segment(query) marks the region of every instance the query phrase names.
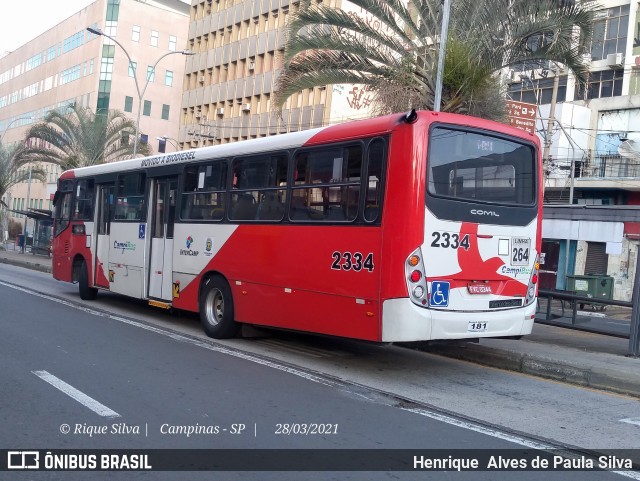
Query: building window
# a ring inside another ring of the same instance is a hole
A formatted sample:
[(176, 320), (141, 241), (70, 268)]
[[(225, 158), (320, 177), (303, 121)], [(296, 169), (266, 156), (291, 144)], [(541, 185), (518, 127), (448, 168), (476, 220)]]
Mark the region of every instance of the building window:
[(608, 70), (597, 72), (591, 72), (586, 89), (584, 84), (576, 87), (576, 100), (585, 100), (597, 98), (605, 98), (622, 95), (622, 86), (624, 70), (621, 68), (616, 70)]
[(162, 112), (161, 117), (163, 120), (169, 120), (169, 118), (170, 106), (166, 104), (163, 104), (162, 108)]
[[(509, 86), (508, 94), (512, 100), (539, 105), (551, 103), (554, 79), (552, 78), (540, 78), (532, 81), (527, 79), (520, 83), (514, 83)], [(567, 76), (561, 76), (559, 80), (557, 95), (557, 102), (564, 102), (566, 99)]]
[(133, 98), (134, 97), (126, 96), (125, 98), (124, 111), (127, 112), (132, 112)]
[(148, 116), (152, 115), (151, 114), (151, 101), (145, 100), (144, 103), (143, 111), (143, 115)]
[(101, 61), (100, 74), (100, 80), (111, 80), (112, 78), (113, 66), (114, 58), (103, 57)]
[(168, 70), (167, 70), (165, 74), (165, 85), (168, 86), (172, 86), (173, 80), (173, 72)]
[(591, 56), (593, 60), (597, 60), (606, 59), (608, 54), (621, 52), (625, 52), (627, 39), (630, 6), (628, 4), (598, 11), (594, 28), (591, 52)]
[(128, 72), (129, 77), (135, 77), (137, 66), (137, 62), (130, 61), (129, 63)]
[(140, 26), (134, 25), (132, 31), (132, 41), (139, 42), (140, 38)]
[(169, 39), (169, 49), (170, 51), (174, 51), (176, 50), (177, 38), (174, 36), (170, 36)]
[(147, 71), (147, 79), (149, 82), (153, 82), (154, 80), (155, 74), (155, 70), (153, 66), (148, 66)]
[(119, 8), (120, 0), (111, 0), (108, 2), (107, 9), (106, 20), (109, 21), (116, 21), (118, 20), (119, 12)]
[(151, 46), (157, 47), (158, 45), (158, 41), (159, 33), (156, 31), (152, 31), (151, 34)]

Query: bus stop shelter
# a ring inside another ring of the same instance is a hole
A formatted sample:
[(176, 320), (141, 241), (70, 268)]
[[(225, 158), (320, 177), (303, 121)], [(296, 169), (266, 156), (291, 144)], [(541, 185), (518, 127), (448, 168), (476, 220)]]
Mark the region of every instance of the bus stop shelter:
[[(28, 232), (23, 233), (18, 241), (19, 248), (24, 245), (25, 249), (30, 246), (32, 254), (39, 254), (50, 255), (50, 250), (53, 231), (53, 224), (52, 211), (43, 209), (29, 209), (27, 210), (13, 210), (10, 211), (34, 219), (34, 227), (31, 237)], [(26, 239), (24, 236), (26, 233)]]

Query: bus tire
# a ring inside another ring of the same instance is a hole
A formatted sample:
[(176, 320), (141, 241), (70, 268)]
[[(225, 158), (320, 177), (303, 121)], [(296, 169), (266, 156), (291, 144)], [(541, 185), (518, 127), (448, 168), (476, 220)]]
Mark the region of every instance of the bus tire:
[(97, 298), (98, 289), (89, 286), (89, 278), (87, 265), (85, 261), (82, 261), (80, 265), (79, 279), (78, 283), (79, 287), (79, 295), (82, 300), (93, 300)]
[(224, 339), (234, 337), (237, 332), (239, 327), (234, 318), (234, 306), (231, 290), (227, 282), (220, 276), (212, 276), (205, 279), (201, 292), (199, 303), (199, 308), (201, 323), (206, 334), (210, 337), (217, 339)]

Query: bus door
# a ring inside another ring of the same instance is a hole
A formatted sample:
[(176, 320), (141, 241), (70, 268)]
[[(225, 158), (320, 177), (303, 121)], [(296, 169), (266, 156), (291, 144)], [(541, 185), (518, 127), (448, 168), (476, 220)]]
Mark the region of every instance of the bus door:
[(110, 224), (113, 212), (115, 193), (115, 185), (112, 183), (99, 185), (97, 191), (98, 204), (95, 259), (94, 280), (94, 285), (106, 288), (110, 287), (108, 275), (110, 237)]
[(178, 181), (177, 177), (155, 179), (155, 187), (151, 191), (150, 203), (153, 207), (151, 223), (151, 243), (149, 269), (149, 297), (168, 301), (172, 301), (173, 244), (174, 222), (176, 212), (176, 200)]

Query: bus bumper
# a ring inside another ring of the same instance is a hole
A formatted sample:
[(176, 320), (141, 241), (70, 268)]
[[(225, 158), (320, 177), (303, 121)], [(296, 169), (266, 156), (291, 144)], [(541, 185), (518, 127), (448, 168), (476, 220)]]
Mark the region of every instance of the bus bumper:
[[(382, 312), (382, 342), (400, 342), (443, 339), (452, 339), (519, 336), (531, 333), (535, 315), (535, 302), (526, 307), (496, 311), (468, 312), (437, 310), (422, 308), (414, 304), (407, 298), (384, 300)], [(486, 323), (483, 333), (473, 329), (472, 323)]]

